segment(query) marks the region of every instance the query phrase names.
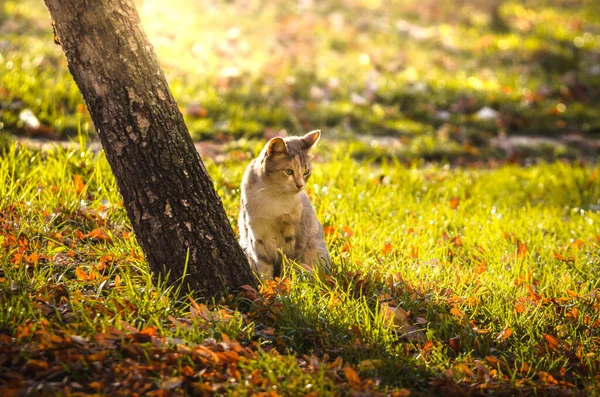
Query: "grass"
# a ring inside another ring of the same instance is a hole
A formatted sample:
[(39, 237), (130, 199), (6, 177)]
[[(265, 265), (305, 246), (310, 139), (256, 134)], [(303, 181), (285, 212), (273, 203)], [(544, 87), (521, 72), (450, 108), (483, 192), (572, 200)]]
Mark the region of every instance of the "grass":
[[(360, 145), (322, 142), (308, 191), (325, 229), (334, 267), (332, 274), (305, 273), (290, 263), (283, 279), (206, 306), (177, 296), (161, 283), (154, 284), (133, 235), (112, 176), (102, 153), (90, 153), (82, 140), (80, 148), (35, 150), (9, 143), (0, 163), (0, 346), (0, 364), (7, 370), (0, 380), (6, 391), (38, 388), (51, 393), (88, 392), (113, 393), (119, 380), (121, 389), (177, 393), (217, 392), (244, 395), (259, 392), (326, 395), (356, 392), (433, 394), (454, 392), (541, 393), (557, 388), (572, 391), (598, 392), (600, 238), (598, 234), (600, 189), (598, 166), (555, 162), (525, 168), (507, 165), (496, 168), (461, 169), (438, 165), (408, 167), (396, 161), (355, 161), (350, 154)], [(240, 180), (247, 161), (260, 148), (242, 144), (219, 165), (208, 159), (206, 164), (233, 224), (237, 216)], [(240, 299), (252, 302), (247, 311), (238, 311)], [(67, 377), (68, 382), (56, 383), (53, 377)], [(28, 374), (20, 382), (14, 371)], [(8, 351), (14, 354), (10, 362), (3, 358)], [(128, 373), (142, 375), (136, 382)], [(61, 349), (73, 352), (60, 357)]]
[[(600, 233), (600, 169), (596, 159), (600, 126), (598, 53), (600, 49), (600, 11), (596, 2), (494, 1), (476, 3), (359, 0), (308, 2), (138, 2), (141, 17), (194, 139), (220, 141), (219, 162), (205, 159), (234, 229), (239, 205), (239, 187), (245, 165), (259, 151), (259, 139), (277, 133), (298, 134), (317, 127), (324, 131), (308, 191), (324, 228), (334, 265), (331, 274), (308, 273), (289, 262), (284, 277), (204, 305), (153, 281), (133, 234), (104, 154), (90, 151), (86, 143), (95, 137), (92, 124), (60, 49), (53, 42), (51, 26), (42, 1), (8, 0), (0, 3), (0, 258), (0, 394), (231, 395), (357, 395), (600, 394)], [(74, 146), (34, 149), (13, 140), (13, 135), (58, 139), (78, 139)], [(534, 147), (503, 149), (491, 142), (525, 134), (553, 138)], [(514, 162), (532, 155), (540, 160), (524, 167), (490, 159), (510, 156)], [(566, 134), (583, 137), (585, 145), (568, 144)], [(498, 113), (490, 119), (477, 115), (487, 106)]]
[[(329, 137), (386, 136), (398, 137), (412, 150), (396, 153), (404, 158), (414, 153), (438, 159), (466, 156), (501, 157), (506, 154), (498, 146), (489, 147), (491, 138), (509, 135), (538, 135), (560, 139), (566, 132), (592, 138), (600, 129), (600, 114), (595, 104), (600, 100), (597, 54), (600, 48), (600, 11), (596, 2), (490, 1), (458, 5), (454, 1), (394, 3), (364, 0), (315, 2), (298, 5), (283, 1), (250, 3), (242, 2), (197, 2), (189, 0), (175, 4), (151, 1), (138, 2), (139, 12), (194, 139), (262, 138), (265, 131), (299, 133), (321, 127)], [(4, 1), (0, 13), (4, 52), (0, 58), (1, 129), (13, 134), (73, 138), (83, 120), (83, 130), (94, 134), (81, 97), (67, 70), (62, 50), (53, 43), (51, 26), (42, 2), (36, 0)], [(532, 145), (526, 151), (548, 159), (596, 154), (597, 150), (565, 143), (547, 148)], [(31, 129), (19, 114), (29, 108), (42, 124)], [(497, 117), (480, 118), (477, 113), (486, 106), (498, 111)]]

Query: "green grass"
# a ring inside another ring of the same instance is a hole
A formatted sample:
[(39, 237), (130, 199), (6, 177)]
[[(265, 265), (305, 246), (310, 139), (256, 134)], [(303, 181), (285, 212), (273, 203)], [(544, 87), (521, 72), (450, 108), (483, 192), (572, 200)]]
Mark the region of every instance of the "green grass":
[[(530, 134), (559, 138), (568, 132), (595, 139), (600, 126), (597, 55), (600, 50), (600, 12), (596, 1), (552, 2), (541, 0), (472, 3), (362, 0), (314, 2), (302, 9), (296, 2), (138, 2), (141, 17), (194, 139), (213, 139), (223, 143), (220, 162), (205, 161), (234, 229), (244, 166), (260, 149), (257, 138), (282, 130), (298, 134), (317, 127), (324, 131), (308, 191), (324, 228), (334, 265), (331, 275), (307, 273), (289, 262), (283, 279), (204, 305), (153, 281), (124, 210), (118, 190), (103, 154), (90, 152), (82, 135), (94, 136), (93, 127), (60, 48), (53, 43), (51, 25), (41, 0), (6, 0), (0, 6), (0, 394), (138, 394), (323, 395), (442, 395), (491, 394), (600, 393), (600, 168), (596, 162), (558, 160), (597, 156), (597, 151), (564, 144), (515, 149), (515, 160), (532, 155), (543, 160), (526, 167), (482, 160), (505, 155), (489, 143), (493, 137)], [(9, 134), (56, 138), (79, 137), (79, 147), (35, 150), (13, 141)], [(487, 105), (500, 113), (497, 120), (480, 120), (476, 113)], [(42, 125), (30, 129), (19, 117), (29, 108)]]
[[(316, 395), (345, 394), (360, 390), (370, 393), (407, 392), (438, 395), (449, 390), (474, 391), (484, 383), (490, 392), (542, 393), (552, 387), (598, 392), (599, 360), (600, 235), (599, 231), (600, 167), (556, 162), (534, 166), (467, 169), (436, 165), (408, 167), (394, 161), (353, 160), (352, 152), (361, 148), (358, 144), (322, 143), (308, 191), (327, 233), (327, 241), (334, 264), (332, 274), (307, 274), (289, 263), (284, 280), (267, 283), (258, 293), (250, 291), (205, 306), (177, 296), (162, 283), (154, 284), (135, 239), (104, 155), (92, 153), (85, 148), (36, 151), (10, 143), (0, 162), (0, 328), (0, 365), (28, 375), (21, 383), (7, 376), (1, 379), (6, 389), (41, 385), (54, 393), (79, 391), (113, 393), (117, 379), (125, 390), (155, 390), (165, 386), (171, 393), (198, 392), (209, 382), (214, 391), (245, 395), (260, 391), (296, 395), (315, 391)], [(232, 222), (237, 218), (240, 182), (245, 164), (258, 148), (246, 143), (232, 147), (224, 163), (205, 162)], [(54, 367), (68, 381), (64, 384), (52, 383)], [(253, 301), (247, 310), (238, 311), (240, 299)], [(129, 372), (143, 375), (137, 387)], [(75, 352), (68, 359), (58, 353), (64, 349)], [(390, 320), (402, 308), (407, 316)], [(1, 358), (10, 352), (15, 356), (10, 362)], [(94, 364), (103, 353), (104, 365)]]
[[(362, 0), (343, 1), (332, 0), (301, 6), (285, 1), (257, 2), (198, 2), (189, 0), (173, 3), (150, 1), (138, 2), (139, 12), (194, 139), (261, 138), (265, 131), (285, 130), (294, 134), (321, 127), (329, 137), (352, 137), (363, 135), (400, 136), (410, 149), (396, 154), (410, 158), (412, 153), (437, 159), (467, 156), (503, 156), (501, 149), (488, 149), (490, 138), (502, 135), (539, 135), (560, 138), (565, 132), (593, 136), (600, 130), (600, 114), (598, 109), (600, 78), (596, 59), (600, 46), (600, 9), (595, 1), (560, 2), (534, 1), (489, 1), (459, 5), (449, 0), (424, 4), (420, 1), (388, 2)], [(84, 131), (93, 133), (80, 95), (68, 72), (62, 50), (53, 43), (51, 25), (41, 0), (6, 0), (0, 8), (0, 32), (4, 41), (0, 64), (0, 128), (11, 133), (59, 137), (75, 136), (82, 120)], [(555, 156), (574, 158), (588, 149), (577, 147), (534, 147), (528, 149), (533, 155), (551, 159)], [(23, 109), (31, 109), (45, 128), (28, 128), (18, 116)], [(480, 120), (476, 113), (487, 105), (500, 113), (497, 120)]]

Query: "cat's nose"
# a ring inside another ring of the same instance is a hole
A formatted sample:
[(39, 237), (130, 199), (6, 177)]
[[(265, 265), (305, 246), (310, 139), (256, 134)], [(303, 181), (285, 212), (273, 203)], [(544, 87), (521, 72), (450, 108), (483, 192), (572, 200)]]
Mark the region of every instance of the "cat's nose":
[(299, 191), (302, 190), (303, 186), (304, 188), (304, 183), (296, 183), (296, 186)]

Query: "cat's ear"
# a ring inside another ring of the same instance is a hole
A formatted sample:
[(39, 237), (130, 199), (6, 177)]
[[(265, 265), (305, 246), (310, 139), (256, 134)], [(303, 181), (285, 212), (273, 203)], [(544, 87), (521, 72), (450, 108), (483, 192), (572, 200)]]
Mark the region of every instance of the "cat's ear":
[(321, 135), (321, 131), (319, 130), (315, 130), (305, 134), (302, 138), (302, 139), (304, 143), (304, 150), (308, 150), (316, 144), (319, 140)]
[(275, 137), (270, 140), (267, 144), (267, 154), (268, 156), (288, 153), (288, 150), (284, 140), (283, 139), (279, 137)]

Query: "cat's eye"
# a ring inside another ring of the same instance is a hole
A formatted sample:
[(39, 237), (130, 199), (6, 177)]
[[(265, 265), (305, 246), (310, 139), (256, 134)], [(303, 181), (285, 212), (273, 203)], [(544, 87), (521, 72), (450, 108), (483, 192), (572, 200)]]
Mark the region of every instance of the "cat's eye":
[(285, 172), (286, 175), (291, 175), (295, 172), (291, 169), (286, 169)]
[(310, 174), (310, 170), (306, 170), (303, 175), (306, 176), (308, 176)]

